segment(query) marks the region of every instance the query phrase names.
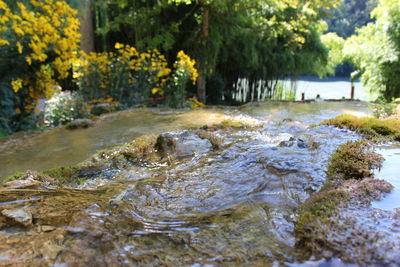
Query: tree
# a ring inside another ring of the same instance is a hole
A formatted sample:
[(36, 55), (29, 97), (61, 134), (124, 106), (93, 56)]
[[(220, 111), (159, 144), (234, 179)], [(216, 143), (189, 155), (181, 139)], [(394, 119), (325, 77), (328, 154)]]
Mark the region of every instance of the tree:
[(367, 89), (373, 92), (378, 92), (384, 98), (389, 101), (400, 96), (400, 6), (400, 2), (388, 0), (380, 0), (378, 7), (372, 11), (371, 16), (376, 19), (376, 23), (371, 23), (357, 30), (357, 34), (347, 39), (344, 48), (345, 56), (361, 71), (361, 79)]

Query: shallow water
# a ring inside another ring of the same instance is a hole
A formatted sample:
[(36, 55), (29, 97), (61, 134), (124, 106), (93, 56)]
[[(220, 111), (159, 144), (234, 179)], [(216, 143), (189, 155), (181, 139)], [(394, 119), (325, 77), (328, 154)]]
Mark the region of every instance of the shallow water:
[(399, 167), (400, 159), (400, 144), (394, 144), (392, 145), (387, 145), (380, 148), (377, 152), (382, 155), (385, 159), (382, 167), (380, 171), (375, 174), (375, 178), (383, 179), (391, 183), (394, 187), (391, 193), (390, 193), (382, 200), (373, 202), (372, 206), (379, 209), (386, 210), (390, 211), (400, 207), (400, 165)]
[[(37, 224), (56, 226), (55, 231), (47, 233), (32, 231), (27, 234), (22, 231), (0, 231), (0, 242), (6, 243), (0, 252), (0, 262), (17, 264), (34, 265), (42, 261), (52, 264), (111, 266), (154, 266), (158, 265), (183, 266), (234, 266), (253, 265), (268, 266), (293, 263), (289, 266), (296, 266), (299, 256), (294, 246), (295, 241), (293, 233), (297, 207), (311, 194), (320, 189), (324, 182), (327, 159), (339, 145), (347, 141), (359, 139), (355, 133), (326, 126), (310, 128), (310, 124), (344, 113), (365, 115), (369, 113), (368, 105), (361, 103), (341, 103), (319, 102), (315, 103), (269, 103), (250, 105), (237, 109), (217, 109), (194, 111), (183, 113), (166, 113), (154, 111), (128, 111), (109, 116), (96, 123), (96, 127), (71, 132), (61, 128), (32, 137), (27, 144), (1, 154), (0, 169), (23, 170), (29, 168), (37, 169), (54, 167), (62, 163), (79, 161), (94, 151), (125, 142), (136, 136), (151, 132), (156, 133), (217, 122), (227, 118), (256, 122), (259, 128), (238, 130), (232, 133), (221, 131), (216, 133), (224, 139), (221, 149), (211, 151), (210, 146), (195, 145), (193, 155), (170, 165), (130, 165), (124, 169), (106, 170), (110, 175), (94, 177), (81, 187), (90, 191), (70, 190), (54, 191), (26, 192), (22, 199), (5, 194), (2, 199), (5, 205), (30, 210)], [(312, 266), (335, 266), (339, 261), (309, 263)], [(15, 258), (11, 255), (22, 255)]]
[(133, 139), (146, 134), (158, 134), (164, 132), (177, 130), (188, 127), (199, 127), (207, 123), (218, 123), (226, 117), (220, 110), (209, 110), (182, 112), (171, 111), (149, 110), (139, 110), (125, 111), (107, 115), (98, 120), (93, 127), (87, 129), (71, 130), (67, 130), (61, 127), (32, 136), (28, 135), (22, 138), (18, 135), (16, 135), (0, 140), (0, 179), (19, 171), (30, 170), (42, 170), (62, 166), (74, 165), (86, 159), (93, 154), (102, 149), (108, 149), (132, 141)]
[[(96, 122), (95, 126), (87, 129), (73, 130), (67, 130), (61, 127), (33, 136), (22, 138), (18, 135), (0, 140), (0, 179), (19, 171), (48, 169), (59, 166), (66, 166), (76, 164), (84, 160), (99, 150), (112, 148), (130, 141), (139, 136), (149, 134), (156, 134), (192, 127), (199, 127), (205, 124), (211, 124), (220, 122), (225, 119), (230, 118), (226, 115), (236, 116), (241, 113), (236, 109), (208, 109), (184, 112), (151, 110), (144, 109), (121, 112), (107, 115)], [(351, 113), (361, 115), (371, 114), (366, 104), (359, 102), (340, 103), (330, 102), (317, 102), (312, 104), (292, 103), (268, 103), (242, 108), (243, 112), (265, 121), (278, 120), (286, 118), (298, 119), (311, 123), (315, 123), (342, 113)]]

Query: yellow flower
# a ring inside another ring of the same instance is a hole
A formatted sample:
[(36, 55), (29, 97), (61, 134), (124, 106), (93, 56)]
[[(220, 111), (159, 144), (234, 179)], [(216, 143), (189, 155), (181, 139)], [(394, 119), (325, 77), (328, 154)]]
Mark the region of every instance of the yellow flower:
[(153, 95), (159, 92), (160, 92), (160, 88), (153, 88), (151, 92)]
[(123, 44), (117, 42), (116, 44), (115, 42), (115, 47), (116, 49), (120, 49), (124, 47)]
[(25, 59), (29, 66), (30, 65), (32, 64), (32, 58), (28, 56), (28, 57), (25, 58)]
[(0, 46), (7, 45), (11, 44), (8, 42), (10, 41), (8, 41), (4, 39), (0, 39)]
[(22, 89), (22, 79), (18, 79), (13, 81), (12, 80), (11, 85), (13, 90), (16, 94), (18, 92), (21, 87)]
[(21, 42), (17, 42), (16, 44), (18, 51), (19, 54), (22, 54), (23, 50), (23, 46), (19, 43)]

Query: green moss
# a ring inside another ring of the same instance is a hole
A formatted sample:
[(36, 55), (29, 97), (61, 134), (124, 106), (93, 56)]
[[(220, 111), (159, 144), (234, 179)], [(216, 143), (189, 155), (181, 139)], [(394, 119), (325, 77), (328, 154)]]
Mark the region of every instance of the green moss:
[(339, 211), (339, 204), (349, 201), (349, 196), (346, 192), (330, 187), (313, 195), (304, 203), (300, 209), (294, 231), (296, 238), (296, 246), (306, 258), (313, 254), (321, 251), (321, 248), (329, 247), (326, 237), (330, 228), (337, 224), (333, 216)]
[[(80, 167), (76, 166), (69, 166), (67, 167), (59, 167), (46, 170), (42, 171), (43, 174), (49, 176), (54, 179), (55, 179), (62, 184), (67, 184), (78, 181), (77, 175), (81, 169)], [(77, 183), (80, 184), (80, 181)]]
[(11, 181), (18, 180), (19, 180), (24, 176), (25, 172), (17, 172), (9, 176), (2, 180), (2, 184), (5, 184)]
[(357, 117), (353, 115), (348, 114), (344, 114), (332, 119), (321, 122), (320, 125), (332, 125), (341, 128), (346, 128), (357, 132), (366, 138), (369, 139), (381, 138), (394, 140), (396, 136), (400, 136), (400, 120), (397, 118), (386, 119), (382, 120), (374, 118), (366, 117)]
[(239, 129), (250, 128), (254, 126), (251, 124), (236, 120), (228, 119), (229, 120), (224, 120), (219, 124), (216, 125), (217, 128), (226, 129), (230, 128)]
[(378, 154), (372, 151), (371, 150), (371, 145), (367, 141), (361, 140), (363, 141), (351, 141), (341, 145), (330, 158), (329, 163), (327, 169), (327, 175), (328, 181), (344, 180), (355, 179), (360, 179), (373, 176), (372, 170), (382, 167), (383, 158)]

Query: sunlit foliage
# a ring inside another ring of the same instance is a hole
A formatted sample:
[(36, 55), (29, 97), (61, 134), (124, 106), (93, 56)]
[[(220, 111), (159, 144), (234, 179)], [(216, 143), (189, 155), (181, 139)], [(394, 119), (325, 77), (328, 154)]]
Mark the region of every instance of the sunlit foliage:
[(345, 55), (358, 67), (361, 72), (361, 79), (368, 90), (375, 92), (379, 92), (383, 98), (389, 101), (400, 96), (400, 5), (400, 1), (381, 0), (377, 8), (373, 10), (371, 15), (376, 19), (376, 23), (371, 23), (357, 30), (357, 35), (350, 37), (346, 42), (344, 48)]

